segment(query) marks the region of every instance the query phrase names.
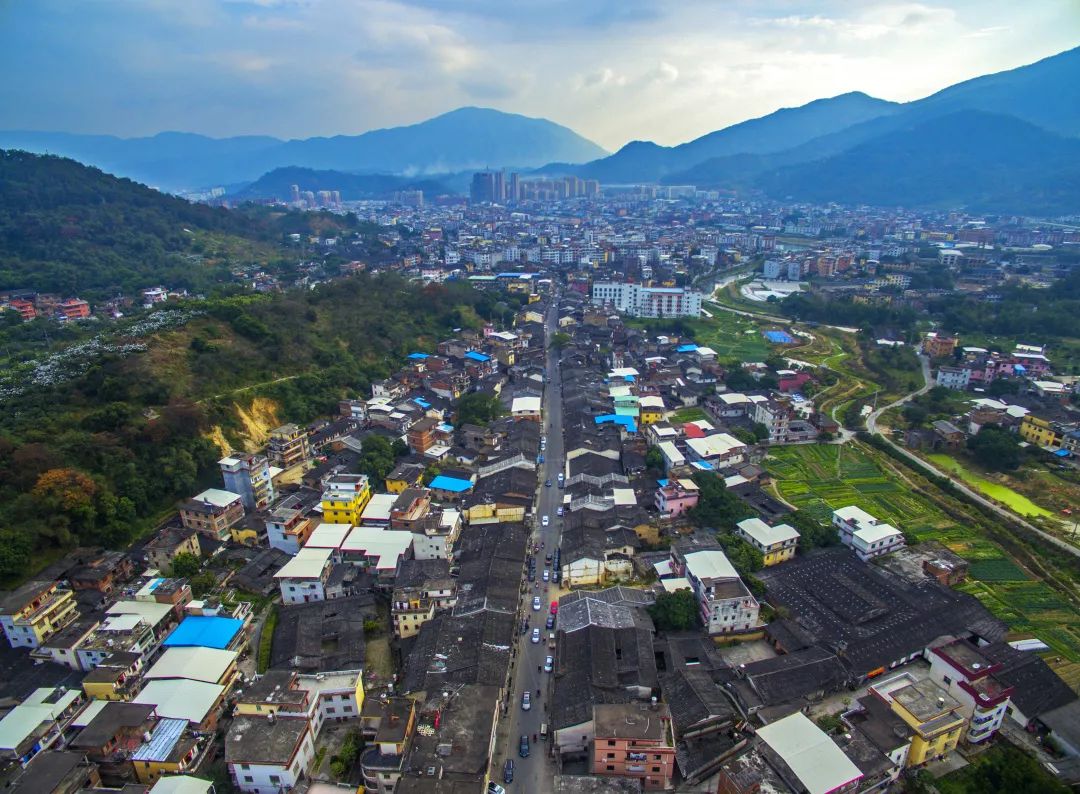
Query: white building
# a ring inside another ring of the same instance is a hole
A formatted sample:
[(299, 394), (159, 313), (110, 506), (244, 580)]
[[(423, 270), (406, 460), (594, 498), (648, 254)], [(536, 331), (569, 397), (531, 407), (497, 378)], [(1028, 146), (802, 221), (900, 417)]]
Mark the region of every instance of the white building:
[(287, 563), (273, 575), (279, 584), (283, 601), (286, 605), (326, 600), (325, 587), (333, 564), (331, 558), (334, 550), (327, 548), (309, 548), (305, 546)]
[(722, 634), (750, 630), (758, 624), (759, 604), (747, 588), (722, 550), (711, 549), (686, 554), (682, 564), (673, 556), (672, 572), (686, 578), (694, 592), (699, 604), (700, 619), (710, 635)]
[(962, 705), (964, 714), (969, 720), (965, 738), (968, 743), (975, 744), (988, 740), (997, 732), (1010, 706), (1013, 689), (995, 677), (994, 673), (1001, 668), (1001, 664), (992, 662), (980, 653), (974, 645), (964, 640), (957, 639), (929, 649), (927, 656), (931, 666), (930, 677)]
[(248, 794), (276, 794), (293, 789), (306, 774), (315, 755), (313, 738), (307, 718), (288, 718), (237, 716), (229, 727), (225, 739), (225, 757), (233, 783), (239, 790)]
[(783, 265), (779, 260), (775, 260), (769, 259), (764, 262), (763, 267), (763, 277), (768, 280), (775, 280), (779, 279), (782, 271)]
[(895, 551), (905, 545), (904, 535), (898, 529), (877, 519), (857, 506), (847, 506), (834, 511), (832, 523), (838, 529), (841, 542), (854, 550), (858, 557), (864, 561)]
[(717, 433), (701, 438), (691, 438), (686, 441), (686, 446), (692, 460), (704, 461), (719, 467), (734, 465), (744, 462), (747, 447), (744, 443), (727, 433)]
[(779, 524), (771, 527), (758, 517), (751, 517), (739, 522), (736, 526), (736, 533), (761, 553), (765, 566), (770, 566), (794, 557), (800, 534), (795, 528), (787, 524)]
[(597, 305), (610, 305), (618, 312), (637, 317), (697, 317), (701, 315), (702, 294), (682, 288), (666, 287), (648, 287), (638, 284), (610, 282), (595, 282), (592, 288), (592, 304)]
[(757, 736), (764, 745), (783, 762), (801, 786), (800, 790), (815, 794), (853, 790), (863, 776), (859, 769), (835, 742), (819, 727), (800, 710), (790, 715), (757, 729)]
[(971, 370), (966, 367), (949, 367), (943, 366), (938, 369), (936, 376), (936, 385), (955, 390), (966, 390), (970, 383)]

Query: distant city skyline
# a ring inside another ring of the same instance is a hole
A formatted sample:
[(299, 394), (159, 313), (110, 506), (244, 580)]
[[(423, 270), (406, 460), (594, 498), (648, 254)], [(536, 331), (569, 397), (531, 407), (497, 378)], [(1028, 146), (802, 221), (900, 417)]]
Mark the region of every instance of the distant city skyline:
[(1071, 48), (1080, 42), (1080, 11), (1073, 0), (1052, 0), (1023, 4), (999, 0), (952, 0), (928, 3), (761, 0), (654, 2), (647, 0), (518, 0), (181, 0), (0, 3), (0, 68), (8, 78), (0, 83), (0, 128), (142, 136), (173, 129), (219, 137), (256, 133), (286, 138), (347, 134), (414, 123), (468, 104), (551, 119), (613, 151), (634, 138), (672, 145), (749, 118), (852, 90), (889, 100), (909, 102), (966, 79), (1023, 65)]

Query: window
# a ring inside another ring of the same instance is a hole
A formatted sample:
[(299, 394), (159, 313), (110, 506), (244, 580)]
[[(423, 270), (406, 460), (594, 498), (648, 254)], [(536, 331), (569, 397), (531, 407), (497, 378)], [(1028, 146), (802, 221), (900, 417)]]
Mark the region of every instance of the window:
[(350, 713), (354, 710), (353, 709), (351, 705), (344, 705), (343, 708), (343, 712), (346, 713)]
[(662, 757), (658, 754), (654, 755), (654, 761), (659, 761), (661, 758)]
[(606, 767), (606, 771), (612, 772), (616, 768), (612, 765), (607, 765)]
[(247, 783), (252, 783), (253, 781), (253, 777), (249, 775), (248, 776), (244, 776), (244, 781)]
[(617, 743), (613, 740), (609, 740), (607, 744), (608, 747), (615, 747)]
[(607, 753), (606, 756), (608, 759), (612, 759), (615, 758), (615, 753)]
[(943, 676), (943, 680), (946, 685), (951, 685), (952, 681), (948, 676)]
[(269, 778), (270, 783), (275, 786), (280, 785), (281, 781), (280, 776), (276, 775), (270, 775)]
[(655, 773), (659, 773), (660, 771), (660, 767), (656, 766), (652, 767), (652, 772)]

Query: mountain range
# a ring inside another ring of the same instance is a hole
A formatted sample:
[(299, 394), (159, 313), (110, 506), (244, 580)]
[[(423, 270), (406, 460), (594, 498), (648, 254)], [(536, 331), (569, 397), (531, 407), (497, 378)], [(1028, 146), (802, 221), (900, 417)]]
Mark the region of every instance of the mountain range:
[(419, 176), (501, 167), (532, 168), (554, 161), (583, 162), (608, 154), (604, 149), (567, 128), (551, 121), (482, 108), (464, 107), (413, 125), (368, 131), (362, 134), (287, 140), (264, 136), (244, 136), (219, 139), (188, 133), (166, 132), (150, 137), (126, 139), (118, 137), (30, 131), (0, 132), (0, 148), (66, 156), (106, 171), (171, 192), (250, 182), (271, 170), (288, 166), (359, 173)]
[(629, 183), (688, 184), (780, 199), (914, 206), (962, 206), (970, 209), (1065, 215), (1080, 209), (1080, 159), (1075, 155), (1080, 128), (1080, 47), (1019, 68), (962, 82), (919, 100), (899, 104), (856, 92), (819, 100), (726, 127), (675, 147), (634, 140), (611, 155), (571, 130), (548, 121), (479, 108), (463, 108), (411, 126), (372, 131), (359, 135), (286, 141), (260, 136), (217, 139), (182, 133), (164, 133), (150, 138), (128, 139), (48, 133), (0, 132), (0, 147), (60, 153), (111, 172), (169, 190), (233, 184), (236, 198), (286, 198), (292, 183), (304, 189), (340, 189), (346, 198), (365, 198), (415, 186), (428, 192), (460, 192), (471, 170), (490, 168), (532, 169), (535, 176), (575, 175), (608, 184)]

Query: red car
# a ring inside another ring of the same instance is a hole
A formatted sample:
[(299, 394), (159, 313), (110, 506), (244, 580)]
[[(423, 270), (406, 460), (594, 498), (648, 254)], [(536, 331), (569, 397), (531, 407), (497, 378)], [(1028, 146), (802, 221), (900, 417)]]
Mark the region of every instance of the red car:
[(550, 614), (556, 615), (558, 611), (558, 606), (557, 601), (552, 601), (550, 605)]

